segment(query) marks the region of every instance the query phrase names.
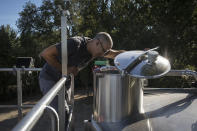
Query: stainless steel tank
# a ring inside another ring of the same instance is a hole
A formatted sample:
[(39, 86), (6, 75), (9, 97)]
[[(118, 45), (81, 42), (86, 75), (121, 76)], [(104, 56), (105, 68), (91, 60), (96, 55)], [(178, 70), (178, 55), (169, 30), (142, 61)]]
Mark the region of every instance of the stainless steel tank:
[(134, 128), (129, 126), (137, 121), (143, 120), (143, 128), (149, 131), (152, 129), (149, 122), (145, 117), (143, 107), (143, 86), (144, 88), (143, 81), (146, 79), (153, 79), (161, 77), (168, 73), (171, 68), (169, 61), (165, 58), (161, 56), (155, 50), (158, 48), (154, 48), (147, 51), (130, 51), (119, 54), (114, 60), (115, 67), (113, 66), (106, 66), (94, 71), (94, 86), (93, 109), (93, 115), (90, 126), (92, 131), (94, 130), (98, 131), (102, 130), (107, 131), (122, 130), (128, 126), (132, 131)]
[(117, 71), (112, 70), (108, 70), (106, 71), (94, 72), (94, 88), (93, 109), (93, 119), (97, 122), (118, 122), (123, 120), (130, 116), (134, 113), (141, 111), (142, 111), (142, 94), (142, 89), (143, 79), (137, 79), (132, 77), (128, 75), (122, 75)]

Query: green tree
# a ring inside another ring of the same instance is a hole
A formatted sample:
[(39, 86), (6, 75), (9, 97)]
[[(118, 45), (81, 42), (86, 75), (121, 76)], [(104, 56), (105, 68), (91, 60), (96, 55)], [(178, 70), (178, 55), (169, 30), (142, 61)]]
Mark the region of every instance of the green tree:
[(8, 67), (13, 66), (14, 62), (13, 59), (14, 61), (14, 55), (13, 57), (14, 52), (13, 48), (16, 47), (17, 47), (17, 39), (16, 35), (17, 35), (15, 31), (12, 29), (11, 29), (9, 25), (5, 26), (3, 24), (0, 28), (0, 47), (1, 45), (0, 52), (1, 52), (0, 59), (0, 67)]
[[(196, 70), (196, 47), (196, 39), (197, 31), (196, 27), (197, 23), (197, 4), (196, 0), (190, 0), (186, 1), (174, 0), (170, 1), (166, 0), (152, 0), (148, 1), (142, 0), (137, 0), (133, 1), (127, 0), (96, 0), (92, 1), (90, 0), (84, 1), (72, 0), (69, 6), (69, 14), (67, 14), (68, 22), (69, 26), (68, 31), (68, 35), (71, 36), (80, 35), (92, 37), (99, 31), (105, 31), (111, 33), (114, 43), (114, 49), (137, 50), (142, 50), (145, 48), (152, 48), (156, 46), (160, 46), (160, 53), (170, 59), (173, 69), (182, 69), (187, 68)], [(24, 10), (20, 13), (20, 17), (18, 20), (18, 27), (21, 32), (20, 41), (22, 50), (31, 47), (26, 53), (34, 56), (45, 47), (56, 42), (60, 42), (60, 20), (61, 12), (57, 5), (63, 5), (62, 1), (43, 0), (42, 6), (38, 7), (29, 2), (24, 6)], [(64, 5), (63, 8), (67, 8)]]
[[(17, 46), (18, 41), (16, 36), (17, 36), (16, 32), (8, 25), (6, 26), (2, 25), (1, 27), (0, 25), (0, 47), (1, 45), (0, 52), (0, 67), (3, 68), (12, 68), (16, 61), (14, 54), (16, 50), (14, 48), (18, 47)], [(2, 86), (0, 89), (0, 99), (3, 101), (10, 98), (14, 95), (14, 88), (10, 87), (9, 85), (15, 84), (16, 80), (13, 75), (12, 73), (2, 72), (0, 72), (0, 82)]]

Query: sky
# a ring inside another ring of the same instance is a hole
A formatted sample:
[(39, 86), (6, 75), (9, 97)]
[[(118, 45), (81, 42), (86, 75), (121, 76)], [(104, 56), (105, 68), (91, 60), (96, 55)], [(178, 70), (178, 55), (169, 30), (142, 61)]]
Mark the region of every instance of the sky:
[(23, 6), (24, 6), (26, 2), (30, 1), (35, 4), (37, 5), (35, 6), (40, 6), (42, 2), (42, 0), (0, 0), (0, 26), (2, 25), (6, 25), (8, 24), (13, 28), (16, 30), (17, 30), (16, 23), (17, 19), (19, 18), (19, 14), (18, 13), (23, 10)]

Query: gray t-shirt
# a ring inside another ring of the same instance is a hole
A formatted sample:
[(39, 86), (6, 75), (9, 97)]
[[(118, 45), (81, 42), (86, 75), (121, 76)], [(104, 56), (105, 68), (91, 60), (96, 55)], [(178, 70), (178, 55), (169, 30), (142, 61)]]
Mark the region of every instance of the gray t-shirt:
[[(67, 41), (68, 57), (68, 67), (74, 66), (79, 68), (78, 69), (80, 70), (86, 66), (87, 66), (90, 61), (91, 61), (92, 57), (92, 56), (87, 50), (87, 40), (90, 40), (90, 38), (86, 37), (82, 37), (76, 36), (78, 37), (73, 37), (68, 39)], [(56, 69), (47, 63), (46, 62), (41, 71), (40, 74), (40, 78), (56, 81), (58, 81), (61, 77), (61, 72), (60, 72)], [(61, 45), (59, 42), (56, 46), (58, 53), (57, 59), (60, 64), (61, 62)]]

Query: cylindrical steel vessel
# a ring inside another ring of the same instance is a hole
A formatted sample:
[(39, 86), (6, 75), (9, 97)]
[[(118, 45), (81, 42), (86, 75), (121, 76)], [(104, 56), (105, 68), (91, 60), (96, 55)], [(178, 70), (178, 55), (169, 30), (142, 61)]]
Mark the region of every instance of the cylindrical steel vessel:
[[(94, 69), (94, 87), (93, 108), (92, 127), (98, 131), (102, 130), (111, 131), (117, 130), (121, 130), (125, 127), (132, 124), (136, 125), (135, 122), (139, 123), (139, 120), (146, 120), (144, 113), (143, 106), (143, 87), (144, 79), (151, 79), (158, 78), (164, 75), (169, 71), (171, 67), (169, 61), (163, 57), (159, 55), (157, 51), (153, 51), (158, 48), (154, 48), (147, 51), (130, 51), (122, 53), (115, 57), (114, 62), (116, 67), (106, 66), (99, 68)], [(150, 124), (147, 122), (145, 127), (149, 127)], [(135, 128), (140, 125), (137, 124), (137, 126), (134, 126)]]
[(94, 89), (93, 110), (93, 119), (97, 122), (118, 122), (123, 120), (130, 116), (134, 113), (138, 113), (143, 112), (142, 103), (143, 105), (143, 99), (142, 85), (143, 79), (137, 79), (132, 77), (128, 75), (122, 75), (118, 72), (114, 73), (115, 72), (111, 73), (109, 71), (107, 72), (94, 72)]

